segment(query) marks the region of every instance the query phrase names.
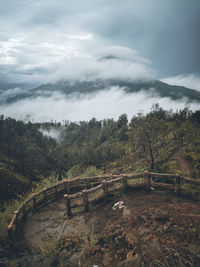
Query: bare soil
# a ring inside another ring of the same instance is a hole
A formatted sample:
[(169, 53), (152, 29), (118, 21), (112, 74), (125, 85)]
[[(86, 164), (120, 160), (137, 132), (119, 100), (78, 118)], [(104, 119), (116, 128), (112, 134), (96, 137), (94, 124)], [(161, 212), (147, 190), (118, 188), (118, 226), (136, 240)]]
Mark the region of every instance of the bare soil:
[(174, 157), (177, 162), (179, 168), (182, 173), (187, 175), (190, 176), (191, 174), (191, 169), (188, 162), (184, 157), (183, 155), (184, 155), (182, 150), (180, 150), (176, 152), (174, 156)]
[[(190, 200), (176, 196), (174, 194), (167, 192), (154, 191), (150, 193), (146, 193), (141, 191), (134, 191), (121, 195), (116, 195), (111, 198), (106, 203), (102, 203), (100, 206), (93, 208), (88, 212), (77, 215), (69, 219), (65, 217), (65, 204), (63, 199), (49, 205), (38, 212), (29, 219), (24, 228), (24, 238), (29, 249), (31, 249), (33, 255), (39, 253), (38, 247), (51, 236), (60, 240), (59, 245), (58, 255), (52, 259), (51, 263), (41, 260), (40, 266), (91, 266), (95, 265), (102, 266), (188, 266), (200, 266), (200, 202), (194, 202)], [(112, 207), (118, 201), (123, 201), (125, 205), (123, 209), (113, 210)], [(32, 266), (30, 262), (28, 266)]]

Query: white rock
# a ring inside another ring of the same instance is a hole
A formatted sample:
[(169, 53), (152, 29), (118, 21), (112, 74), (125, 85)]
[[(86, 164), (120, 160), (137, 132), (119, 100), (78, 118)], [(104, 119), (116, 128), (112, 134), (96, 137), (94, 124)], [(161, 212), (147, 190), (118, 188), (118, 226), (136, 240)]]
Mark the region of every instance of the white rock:
[(118, 201), (120, 202), (116, 202), (112, 208), (114, 210), (121, 209), (125, 208), (124, 202), (122, 201)]

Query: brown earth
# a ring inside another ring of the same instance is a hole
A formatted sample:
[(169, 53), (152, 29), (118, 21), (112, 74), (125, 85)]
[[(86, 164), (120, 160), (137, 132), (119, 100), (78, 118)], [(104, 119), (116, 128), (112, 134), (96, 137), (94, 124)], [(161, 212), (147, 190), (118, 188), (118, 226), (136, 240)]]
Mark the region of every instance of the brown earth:
[(176, 160), (179, 170), (184, 174), (190, 176), (191, 174), (191, 169), (188, 162), (184, 157), (184, 154), (182, 150), (180, 150), (176, 152), (174, 156), (175, 161)]
[[(200, 266), (200, 202), (194, 202), (174, 195), (174, 194), (167, 192), (154, 191), (150, 193), (146, 193), (141, 191), (133, 191), (125, 194), (112, 197), (107, 203), (103, 203), (98, 207), (92, 208), (90, 212), (78, 214), (70, 219), (65, 218), (65, 204), (63, 199), (55, 203), (52, 203), (38, 212), (28, 220), (24, 228), (24, 238), (29, 250), (31, 249), (32, 257), (39, 254), (38, 246), (44, 247), (45, 241), (51, 237), (51, 241), (58, 240), (58, 244), (55, 249), (57, 256), (39, 258), (40, 266), (92, 266), (96, 265), (101, 266), (187, 266)], [(113, 210), (112, 207), (118, 201), (123, 201), (126, 207), (121, 210)], [(33, 260), (26, 265), (21, 257), (21, 266), (35, 266), (36, 262)]]

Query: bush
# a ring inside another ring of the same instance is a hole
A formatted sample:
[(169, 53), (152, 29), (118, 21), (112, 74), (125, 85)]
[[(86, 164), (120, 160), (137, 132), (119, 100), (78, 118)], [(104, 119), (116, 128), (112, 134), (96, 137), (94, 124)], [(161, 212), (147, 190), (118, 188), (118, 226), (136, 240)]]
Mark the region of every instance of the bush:
[(83, 167), (82, 167), (79, 165), (74, 165), (67, 173), (67, 177), (70, 178), (76, 177), (81, 175), (84, 171)]
[(89, 166), (89, 167), (85, 169), (83, 175), (82, 173), (83, 177), (88, 177), (97, 176), (103, 173), (102, 172), (99, 168), (98, 170), (95, 166)]

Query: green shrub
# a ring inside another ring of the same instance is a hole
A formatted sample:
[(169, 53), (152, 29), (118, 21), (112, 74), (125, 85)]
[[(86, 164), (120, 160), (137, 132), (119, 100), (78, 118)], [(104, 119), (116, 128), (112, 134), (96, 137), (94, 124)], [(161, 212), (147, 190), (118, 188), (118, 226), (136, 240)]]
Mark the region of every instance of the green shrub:
[(67, 173), (67, 177), (70, 178), (76, 177), (81, 175), (84, 171), (83, 167), (82, 167), (79, 165), (74, 165)]
[(98, 175), (102, 174), (102, 172), (99, 168), (98, 170), (95, 166), (89, 166), (89, 167), (85, 169), (82, 175), (84, 176), (82, 177), (87, 177), (98, 176)]

